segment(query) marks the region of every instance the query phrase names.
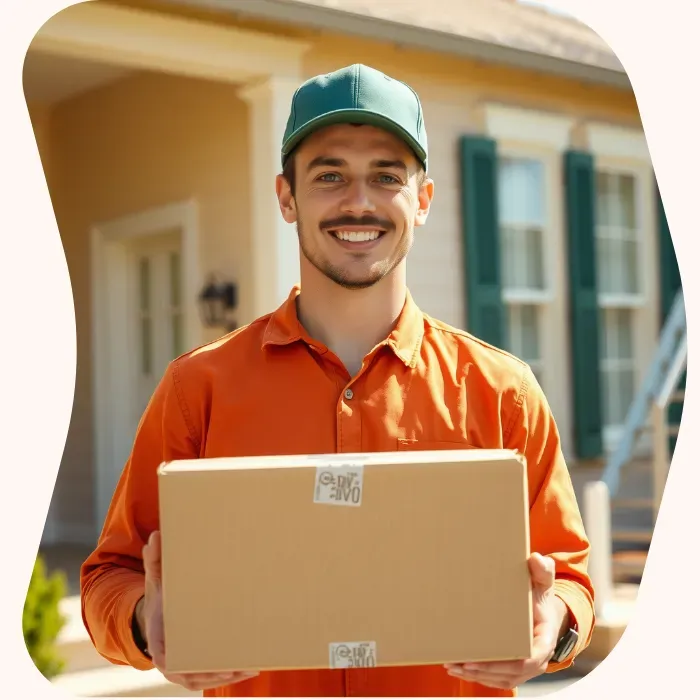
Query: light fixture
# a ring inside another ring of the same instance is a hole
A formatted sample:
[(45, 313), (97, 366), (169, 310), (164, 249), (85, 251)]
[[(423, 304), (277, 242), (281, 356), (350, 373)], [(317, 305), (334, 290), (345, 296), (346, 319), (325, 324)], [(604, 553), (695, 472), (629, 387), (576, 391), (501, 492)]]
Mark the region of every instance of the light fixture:
[(217, 282), (215, 278), (211, 277), (208, 283), (203, 289), (199, 296), (199, 305), (202, 321), (206, 327), (215, 328), (225, 328), (229, 332), (236, 329), (237, 325), (231, 317), (232, 312), (237, 308), (238, 300), (238, 289), (236, 284), (232, 282)]

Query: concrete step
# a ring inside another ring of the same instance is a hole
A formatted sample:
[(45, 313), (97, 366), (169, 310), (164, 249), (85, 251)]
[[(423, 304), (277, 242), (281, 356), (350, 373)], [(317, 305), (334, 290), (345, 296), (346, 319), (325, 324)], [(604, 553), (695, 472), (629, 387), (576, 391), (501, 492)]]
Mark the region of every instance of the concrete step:
[(651, 529), (616, 529), (612, 531), (612, 538), (613, 542), (622, 542), (644, 544), (650, 544), (652, 538), (653, 532)]
[(64, 673), (80, 672), (100, 668), (113, 666), (96, 651), (83, 624), (79, 596), (71, 596), (63, 599), (60, 604), (60, 611), (66, 622), (57, 639), (58, 652), (64, 661)]
[(647, 551), (621, 551), (613, 554), (612, 561), (612, 566), (613, 578), (616, 582), (631, 581), (638, 581), (641, 579), (647, 558)]
[(606, 659), (621, 637), (632, 617), (636, 602), (639, 587), (637, 583), (619, 583), (614, 586), (613, 594), (603, 613), (598, 616), (589, 647), (582, 653), (576, 661), (574, 667), (580, 674), (585, 675), (595, 669), (600, 663)]
[(139, 671), (130, 667), (109, 665), (109, 667), (62, 674), (52, 680), (52, 685), (61, 691), (76, 697), (202, 697), (201, 691), (190, 691), (169, 682), (157, 670)]
[(618, 498), (612, 499), (611, 505), (613, 509), (626, 510), (643, 510), (652, 509), (654, 506), (654, 498), (638, 497), (633, 497), (631, 498)]
[(66, 621), (57, 641), (58, 652), (65, 664), (63, 673), (51, 680), (53, 685), (73, 696), (84, 697), (201, 697), (201, 692), (188, 691), (167, 681), (158, 670), (142, 672), (129, 667), (113, 665), (97, 653), (83, 624), (79, 596), (70, 596), (63, 599), (60, 604), (60, 611)]
[[(61, 604), (61, 610), (67, 621), (59, 639), (61, 653), (68, 662), (66, 672), (53, 679), (52, 684), (57, 688), (75, 697), (202, 697), (202, 692), (190, 691), (168, 682), (157, 670), (138, 671), (129, 667), (112, 665), (95, 652), (82, 622), (79, 597), (75, 596), (64, 599)], [(615, 585), (613, 600), (605, 617), (599, 620), (594, 632), (590, 647), (576, 662), (576, 669), (583, 676), (606, 658), (623, 633), (634, 607), (638, 585), (625, 583)], [(624, 552), (614, 558), (614, 570), (617, 574), (630, 568), (628, 559), (647, 559), (644, 553)], [(539, 695), (553, 691), (553, 687), (542, 687), (531, 683), (521, 687), (518, 694), (525, 696)], [(633, 561), (632, 571), (638, 571)]]

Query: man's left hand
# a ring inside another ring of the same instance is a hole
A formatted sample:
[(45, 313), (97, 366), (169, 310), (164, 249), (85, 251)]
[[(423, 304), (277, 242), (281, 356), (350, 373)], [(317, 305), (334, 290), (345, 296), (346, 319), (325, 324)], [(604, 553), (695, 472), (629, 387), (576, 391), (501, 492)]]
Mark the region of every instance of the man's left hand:
[(494, 688), (510, 690), (544, 673), (553, 655), (559, 638), (568, 627), (568, 609), (561, 599), (554, 594), (555, 572), (554, 559), (533, 553), (528, 562), (533, 588), (533, 654), (531, 658), (519, 661), (454, 664), (445, 664), (448, 674), (466, 681), (470, 681)]

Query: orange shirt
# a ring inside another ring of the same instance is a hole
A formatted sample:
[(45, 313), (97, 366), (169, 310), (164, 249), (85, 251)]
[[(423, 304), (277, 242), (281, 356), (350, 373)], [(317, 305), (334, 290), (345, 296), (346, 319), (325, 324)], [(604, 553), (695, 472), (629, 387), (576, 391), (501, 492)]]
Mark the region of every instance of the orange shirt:
[[(528, 366), (510, 355), (427, 316), (414, 303), (410, 294), (394, 331), (367, 356), (359, 373), (351, 378), (334, 353), (308, 336), (297, 319), (295, 299), (300, 290), (296, 286), (281, 308), (216, 341), (172, 361), (139, 423), (132, 452), (116, 489), (97, 547), (81, 567), (82, 617), (97, 651), (112, 662), (149, 670), (153, 665), (135, 646), (131, 632), (132, 611), (144, 590), (141, 551), (151, 531), (159, 527), (156, 471), (161, 462), (178, 459), (277, 454), (480, 448), (514, 448), (527, 456), (532, 550), (554, 557), (557, 570), (556, 593), (562, 598), (579, 628), (580, 642), (567, 660), (549, 667), (550, 672), (567, 667), (589, 642), (594, 620), (593, 591), (587, 570), (589, 548), (555, 425), (546, 401)], [(263, 696), (515, 696), (513, 691), (497, 690), (451, 678), (442, 666), (430, 667), (268, 672), (240, 684), (204, 692), (205, 697)]]

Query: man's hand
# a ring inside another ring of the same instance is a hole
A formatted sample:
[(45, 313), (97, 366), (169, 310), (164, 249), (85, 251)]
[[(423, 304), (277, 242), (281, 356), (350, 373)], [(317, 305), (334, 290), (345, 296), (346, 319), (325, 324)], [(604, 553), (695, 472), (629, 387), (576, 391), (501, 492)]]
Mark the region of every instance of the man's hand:
[(466, 681), (470, 681), (494, 688), (510, 690), (544, 673), (553, 654), (559, 638), (568, 627), (568, 609), (561, 599), (554, 594), (555, 566), (551, 558), (533, 554), (528, 561), (533, 587), (533, 621), (534, 627), (533, 654), (530, 659), (518, 661), (457, 664), (447, 664), (448, 674)]
[(143, 549), (143, 557), (146, 583), (144, 596), (136, 606), (135, 615), (141, 633), (147, 644), (148, 652), (152, 658), (154, 664), (161, 672), (167, 680), (192, 691), (200, 691), (237, 683), (259, 675), (257, 672), (197, 673), (193, 674), (168, 674), (165, 670), (165, 651), (162, 600), (161, 555), (161, 541), (159, 531), (151, 534), (147, 544)]

